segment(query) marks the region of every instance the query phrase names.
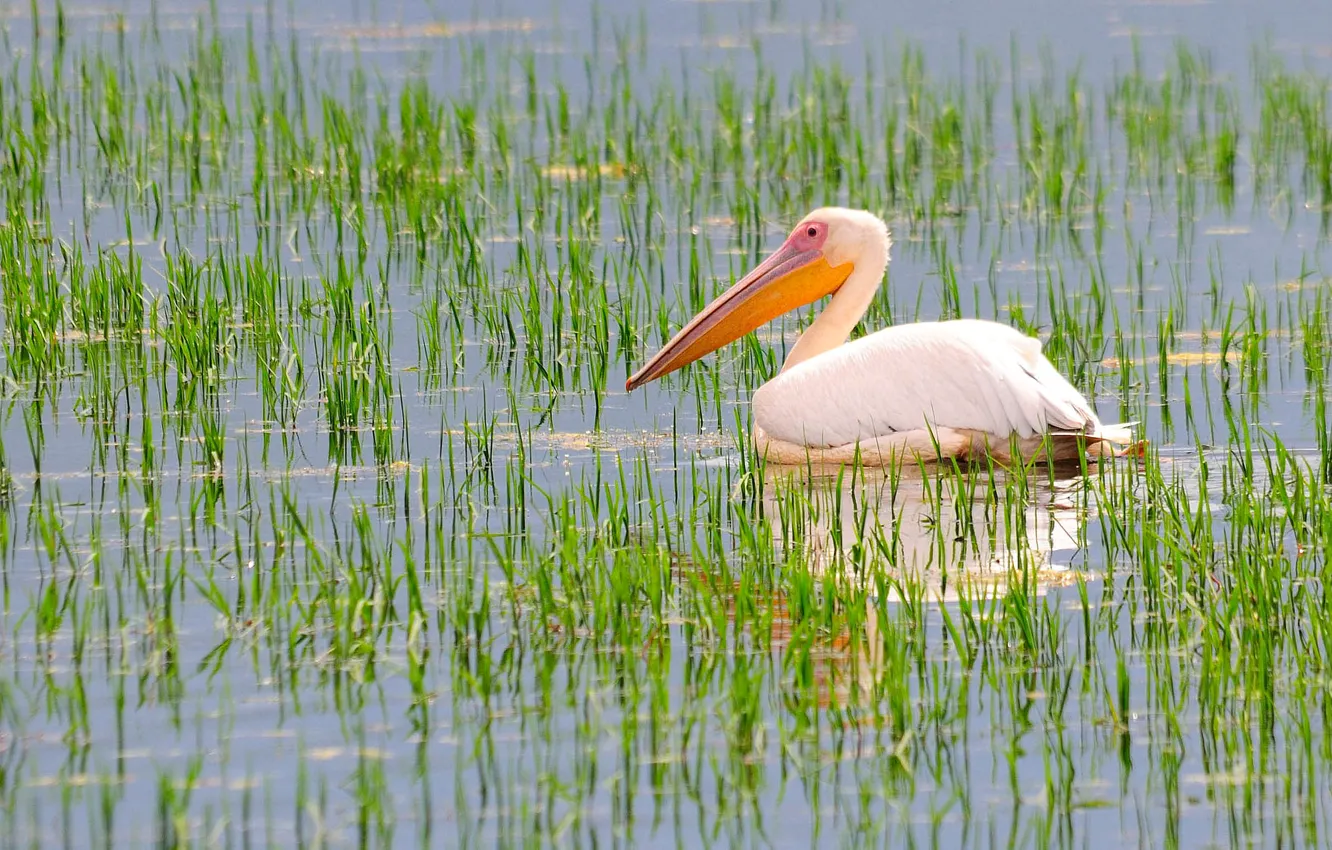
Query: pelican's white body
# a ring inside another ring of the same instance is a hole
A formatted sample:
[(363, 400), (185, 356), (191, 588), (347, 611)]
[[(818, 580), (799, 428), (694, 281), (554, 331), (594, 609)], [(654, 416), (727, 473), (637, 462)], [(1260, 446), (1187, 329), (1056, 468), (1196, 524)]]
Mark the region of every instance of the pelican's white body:
[(1040, 454), (1049, 438), (1053, 458), (1075, 456), (1079, 445), (1096, 455), (1130, 439), (1127, 426), (1103, 426), (1088, 401), (1044, 358), (1040, 342), (1000, 323), (978, 320), (931, 322), (891, 327), (848, 343), (849, 334), (866, 312), (886, 269), (891, 242), (884, 222), (867, 212), (826, 207), (805, 218), (829, 224), (824, 253), (832, 266), (852, 262), (854, 270), (791, 352), (780, 374), (755, 392), (753, 410), (756, 446), (772, 461), (781, 463), (842, 462), (889, 463), (908, 455), (943, 457), (988, 454), (1003, 458)]
[(1040, 342), (1000, 323), (975, 320), (921, 323), (887, 328), (791, 366), (754, 393), (753, 410), (758, 445), (774, 462), (850, 461), (857, 452), (865, 462), (880, 462), (905, 453), (950, 456), (985, 452), (1005, 458), (1013, 454), (1010, 438), (1016, 438), (1020, 456), (1034, 454), (1049, 433), (1057, 444), (1075, 442), (1079, 436), (1095, 453), (1099, 441), (1123, 442), (1128, 438), (1124, 428), (1105, 428), (1084, 398), (1042, 355)]

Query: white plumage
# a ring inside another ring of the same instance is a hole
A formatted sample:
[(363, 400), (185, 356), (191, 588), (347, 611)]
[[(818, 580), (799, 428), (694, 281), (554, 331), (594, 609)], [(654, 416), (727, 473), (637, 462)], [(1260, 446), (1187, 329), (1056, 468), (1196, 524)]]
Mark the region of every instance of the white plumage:
[(922, 429), (939, 425), (1028, 438), (1050, 430), (1083, 430), (1099, 424), (1084, 398), (1045, 360), (1039, 341), (1001, 324), (974, 319), (912, 324), (887, 328), (823, 353), (782, 372), (755, 393), (753, 404), (754, 419), (771, 437), (810, 446), (831, 447), (890, 433)]

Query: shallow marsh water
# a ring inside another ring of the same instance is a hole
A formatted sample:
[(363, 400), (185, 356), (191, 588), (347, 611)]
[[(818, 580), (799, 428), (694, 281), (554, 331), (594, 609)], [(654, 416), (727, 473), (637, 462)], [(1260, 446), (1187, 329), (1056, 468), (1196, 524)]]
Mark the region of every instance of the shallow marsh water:
[[(1328, 490), (1328, 217), (1332, 210), (1332, 22), (1320, 4), (986, 4), (899, 9), (872, 4), (651, 3), (616, 9), (526, 1), (489, 13), (342, 4), (177, 8), (40, 5), (4, 17), (0, 394), (0, 846), (649, 844), (654, 845), (1170, 846), (1326, 844), (1332, 743), (1325, 736), (1332, 623), (1324, 581), (1332, 529)], [(957, 315), (997, 318), (1032, 332), (1109, 420), (1136, 420), (1148, 444), (1140, 456), (1089, 469), (782, 470), (761, 465), (748, 447), (747, 397), (778, 366), (809, 311), (629, 397), (624, 375), (814, 205), (836, 202), (875, 209), (894, 229), (893, 266), (865, 326)]]

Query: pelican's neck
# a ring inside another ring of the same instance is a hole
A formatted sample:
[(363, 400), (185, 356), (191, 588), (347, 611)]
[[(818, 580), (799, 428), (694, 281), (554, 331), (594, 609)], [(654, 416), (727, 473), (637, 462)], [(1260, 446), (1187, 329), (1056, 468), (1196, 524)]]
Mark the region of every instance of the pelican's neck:
[(887, 267), (889, 245), (885, 238), (882, 243), (868, 245), (863, 255), (855, 261), (855, 268), (834, 295), (825, 309), (799, 338), (789, 353), (782, 368), (784, 372), (805, 361), (845, 344), (851, 332), (865, 314), (879, 286)]

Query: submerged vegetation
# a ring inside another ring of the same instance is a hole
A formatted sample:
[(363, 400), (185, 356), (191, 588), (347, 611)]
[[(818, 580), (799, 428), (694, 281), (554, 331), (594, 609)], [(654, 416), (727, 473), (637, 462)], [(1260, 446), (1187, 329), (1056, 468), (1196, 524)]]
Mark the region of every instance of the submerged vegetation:
[[(941, 73), (914, 42), (829, 55), (805, 39), (796, 59), (758, 37), (741, 49), (687, 46), (682, 65), (654, 64), (641, 18), (607, 15), (585, 50), (553, 49), (524, 21), (301, 28), (281, 15), (73, 19), (61, 5), (5, 22), (0, 92), (0, 847), (169, 845), (862, 844), (929, 846), (1314, 845), (1332, 829), (1332, 745), (1326, 733), (1332, 616), (1325, 576), (1332, 553), (1328, 226), (1332, 208), (1332, 78), (1256, 46), (1245, 78), (1216, 72), (1206, 50), (1185, 44), (1095, 81), (1015, 44), (1007, 57), (967, 50), (962, 69)], [(994, 317), (1043, 338), (1052, 360), (1113, 419), (1135, 420), (1148, 442), (1141, 455), (1090, 468), (919, 465), (893, 470), (779, 470), (756, 458), (748, 442), (748, 394), (773, 374), (807, 314), (786, 320), (631, 397), (624, 376), (810, 208), (827, 202), (875, 209), (894, 226), (894, 263), (863, 327), (950, 316)]]

